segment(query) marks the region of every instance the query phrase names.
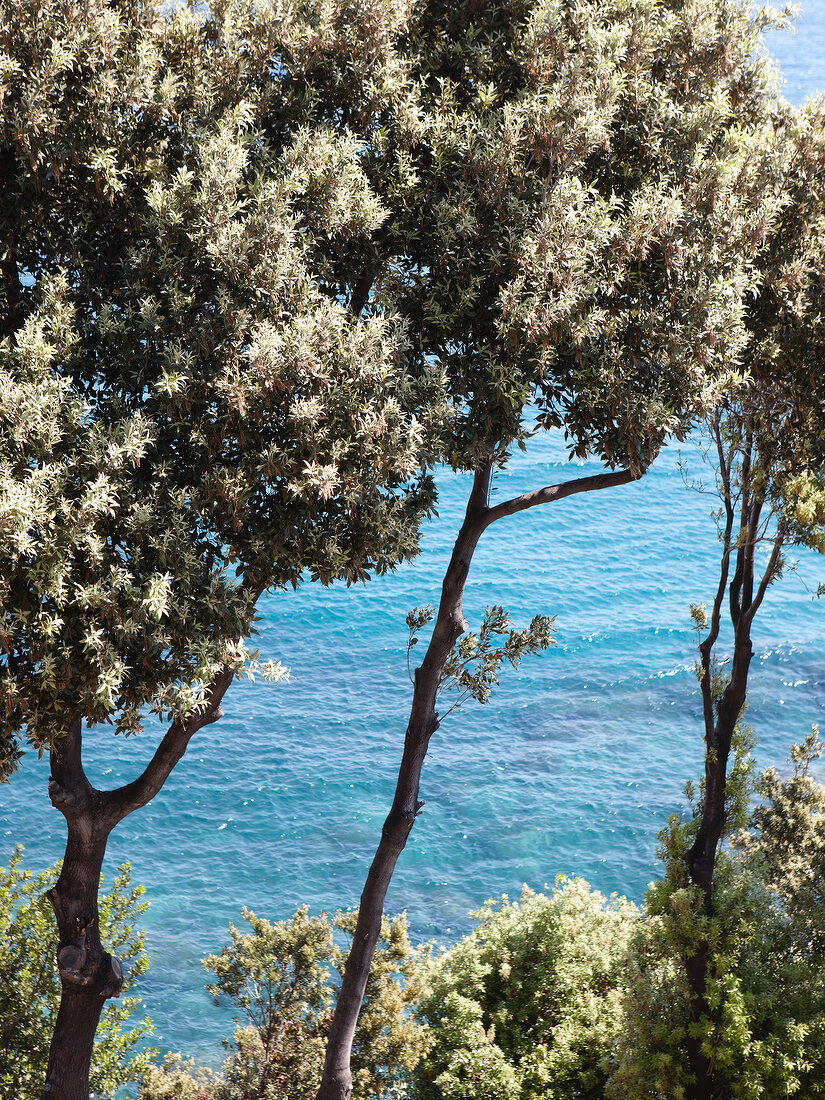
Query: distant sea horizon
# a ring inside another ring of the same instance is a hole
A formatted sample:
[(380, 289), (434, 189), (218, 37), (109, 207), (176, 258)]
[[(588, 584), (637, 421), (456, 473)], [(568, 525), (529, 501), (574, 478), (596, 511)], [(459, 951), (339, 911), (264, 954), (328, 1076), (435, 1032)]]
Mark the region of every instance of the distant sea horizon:
[[(711, 599), (718, 560), (711, 497), (702, 493), (700, 440), (668, 447), (641, 482), (512, 517), (486, 533), (473, 564), (464, 608), (473, 627), (488, 604), (503, 604), (519, 625), (537, 613), (556, 615), (556, 648), (505, 672), (487, 707), (469, 703), (448, 718), (434, 739), (421, 786), (425, 804), (389, 892), (389, 912), (407, 911), (413, 938), (451, 942), (470, 928), (468, 913), (492, 896), (552, 885), (557, 874), (580, 874), (605, 893), (619, 892), (641, 902), (647, 883), (657, 876), (656, 837), (670, 813), (684, 809), (683, 784), (698, 777), (702, 754), (701, 710), (693, 668), (696, 647), (688, 605)], [(151, 904), (145, 920), (151, 968), (137, 989), (156, 1028), (151, 1044), (217, 1066), (223, 1057), (219, 1041), (232, 1033), (232, 1013), (211, 1004), (200, 959), (228, 941), (227, 923), (239, 923), (242, 904), (270, 919), (285, 919), (303, 902), (315, 911), (354, 907), (389, 805), (411, 696), (405, 657), (407, 609), (434, 602), (466, 498), (467, 477), (441, 473), (439, 517), (425, 530), (422, 553), (413, 564), (356, 589), (312, 585), (263, 599), (258, 641), (263, 656), (281, 659), (292, 671), (288, 685), (233, 684), (220, 722), (201, 731), (158, 798), (123, 823), (111, 837), (105, 874), (128, 859)], [(788, 752), (825, 713), (824, 606), (813, 598), (825, 566), (817, 555), (801, 553), (794, 569), (772, 588), (758, 620), (747, 718), (758, 734), (758, 763), (784, 768)], [(29, 751), (10, 785), (0, 789), (0, 862), (22, 842), (27, 866), (38, 871), (63, 856), (64, 823), (46, 797), (47, 763)], [(807, 0), (793, 35), (772, 33), (767, 41), (786, 81), (785, 96), (796, 105), (825, 87), (825, 0)], [(569, 462), (558, 432), (535, 439), (496, 481), (501, 496), (599, 470), (597, 462)], [(96, 785), (111, 787), (133, 778), (154, 747), (152, 730), (113, 749), (106, 729), (86, 734), (89, 775)]]

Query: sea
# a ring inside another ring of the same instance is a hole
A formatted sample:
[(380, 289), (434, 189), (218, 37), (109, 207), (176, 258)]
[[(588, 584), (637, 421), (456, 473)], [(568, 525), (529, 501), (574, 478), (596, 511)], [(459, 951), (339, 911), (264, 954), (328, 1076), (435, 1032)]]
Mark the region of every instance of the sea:
[[(668, 447), (641, 482), (535, 509), (498, 523), (484, 535), (473, 562), (464, 607), (471, 626), (477, 626), (487, 605), (504, 605), (519, 626), (538, 613), (555, 616), (555, 647), (504, 672), (487, 706), (469, 702), (446, 718), (432, 742), (420, 789), (425, 803), (390, 887), (388, 911), (406, 910), (413, 939), (450, 943), (471, 928), (469, 913), (490, 897), (552, 886), (557, 875), (581, 875), (606, 895), (617, 892), (641, 903), (647, 884), (658, 875), (657, 836), (669, 814), (685, 810), (684, 784), (701, 774), (702, 715), (694, 669), (696, 642), (688, 607), (711, 600), (719, 567), (711, 472), (703, 463), (701, 438)], [(440, 582), (469, 492), (467, 477), (441, 473), (439, 517), (425, 528), (420, 557), (395, 573), (355, 588), (311, 584), (262, 600), (258, 642), (262, 654), (290, 667), (289, 684), (234, 683), (219, 723), (200, 731), (165, 787), (150, 805), (124, 821), (111, 838), (105, 874), (127, 859), (151, 904), (144, 919), (151, 967), (137, 988), (156, 1027), (151, 1045), (218, 1066), (232, 1023), (231, 1009), (211, 1003), (200, 959), (224, 945), (243, 905), (272, 920), (288, 918), (300, 904), (327, 913), (355, 906), (392, 796), (411, 694), (406, 658), (406, 611), (438, 601)], [(756, 621), (747, 718), (758, 736), (757, 763), (785, 768), (788, 750), (825, 717), (825, 603), (814, 596), (825, 575), (825, 559), (808, 552), (793, 555), (783, 578), (771, 588)], [(47, 797), (48, 764), (29, 752), (10, 785), (0, 788), (0, 861), (22, 843), (28, 867), (42, 869), (62, 856), (65, 827)], [(768, 43), (786, 81), (785, 94), (794, 104), (825, 88), (825, 0), (806, 0), (793, 33), (772, 34)], [(495, 499), (599, 470), (596, 463), (569, 460), (561, 437), (554, 433), (535, 438), (496, 480)], [(115, 787), (134, 777), (151, 754), (159, 730), (149, 728), (143, 736), (115, 743), (107, 730), (86, 734), (86, 765), (96, 786)]]

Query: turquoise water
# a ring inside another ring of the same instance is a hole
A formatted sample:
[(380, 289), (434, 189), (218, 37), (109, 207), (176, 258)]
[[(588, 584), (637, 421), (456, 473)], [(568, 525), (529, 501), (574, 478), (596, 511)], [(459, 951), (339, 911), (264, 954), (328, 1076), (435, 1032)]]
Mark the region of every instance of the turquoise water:
[[(711, 599), (717, 562), (711, 498), (685, 484), (680, 458), (694, 480), (702, 475), (696, 445), (669, 449), (640, 483), (514, 516), (487, 531), (474, 561), (464, 608), (472, 625), (488, 603), (502, 603), (520, 624), (539, 612), (556, 615), (557, 648), (506, 672), (488, 707), (469, 704), (448, 718), (433, 740), (421, 787), (425, 802), (387, 899), (392, 912), (407, 908), (414, 936), (450, 940), (468, 929), (467, 912), (489, 896), (552, 882), (558, 872), (582, 874), (603, 892), (620, 891), (638, 900), (656, 871), (656, 835), (668, 813), (680, 807), (683, 782), (698, 775), (701, 757), (701, 724), (688, 605)], [(327, 910), (354, 905), (389, 804), (411, 694), (405, 662), (406, 610), (438, 599), (439, 583), (466, 499), (467, 479), (443, 476), (439, 519), (427, 530), (421, 558), (398, 573), (355, 590), (312, 587), (268, 598), (262, 605), (260, 649), (290, 666), (292, 681), (283, 686), (235, 684), (226, 700), (224, 720), (202, 731), (157, 799), (118, 828), (110, 843), (108, 867), (129, 858), (152, 903), (146, 921), (152, 966), (140, 989), (156, 1025), (155, 1044), (216, 1062), (231, 1016), (207, 998), (199, 958), (222, 944), (243, 903), (272, 919), (289, 916), (300, 903)], [(772, 591), (757, 621), (748, 718), (760, 736), (759, 761), (779, 763), (824, 711), (823, 605), (811, 597), (825, 574), (825, 560), (806, 554)], [(0, 791), (0, 859), (22, 842), (31, 867), (42, 867), (62, 855), (63, 823), (46, 798), (47, 765), (28, 755), (13, 783)], [(787, 94), (794, 102), (825, 84), (825, 0), (808, 5), (795, 38), (773, 47), (789, 80)], [(499, 497), (599, 469), (595, 464), (568, 462), (559, 438), (551, 435), (534, 443), (496, 483)], [(151, 737), (121, 742), (115, 758), (108, 731), (88, 735), (88, 768), (95, 784), (113, 787), (133, 777), (152, 751)]]

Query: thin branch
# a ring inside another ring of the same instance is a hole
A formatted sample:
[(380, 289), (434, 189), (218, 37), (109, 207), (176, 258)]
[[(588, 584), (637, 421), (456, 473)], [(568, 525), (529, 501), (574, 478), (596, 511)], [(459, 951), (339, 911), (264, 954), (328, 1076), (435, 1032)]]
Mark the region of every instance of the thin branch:
[(781, 524), (773, 543), (773, 548), (756, 593), (745, 616), (746, 621), (749, 625), (763, 601), (768, 588), (775, 576), (781, 552), (786, 536), (785, 526)]
[(488, 509), (485, 519), (485, 527), (506, 516), (515, 514), (536, 506), (556, 501), (575, 494), (603, 489), (627, 484), (639, 479), (644, 471), (640, 473), (625, 469), (580, 478), (542, 488), (502, 502)]
[(727, 507), (722, 559), (720, 565), (720, 578), (712, 607), (709, 633), (699, 647), (701, 659), (702, 675), (700, 684), (703, 701), (703, 713), (707, 738), (710, 737), (714, 727), (713, 702), (711, 676), (711, 666), (712, 652), (720, 631), (721, 611), (730, 570), (731, 540), (734, 516), (732, 507)]
[(763, 499), (758, 497), (754, 493), (751, 497), (750, 504), (750, 516), (744, 550), (745, 558), (745, 568), (740, 606), (743, 613), (747, 613), (751, 605), (753, 596), (754, 568), (759, 522), (763, 504)]
[(720, 474), (724, 491), (724, 503), (726, 512), (732, 515), (733, 509), (731, 490), (731, 472), (733, 460), (733, 448), (726, 457), (724, 450), (719, 419), (717, 417), (713, 426), (718, 458)]
[(745, 572), (745, 549), (747, 532), (749, 528), (749, 519), (748, 500), (750, 493), (751, 456), (753, 440), (751, 435), (748, 440), (748, 445), (743, 458), (740, 482), (741, 508), (739, 536), (737, 542), (737, 563), (729, 594), (730, 600), (730, 614), (733, 625), (737, 625), (742, 612), (741, 597), (741, 590)]

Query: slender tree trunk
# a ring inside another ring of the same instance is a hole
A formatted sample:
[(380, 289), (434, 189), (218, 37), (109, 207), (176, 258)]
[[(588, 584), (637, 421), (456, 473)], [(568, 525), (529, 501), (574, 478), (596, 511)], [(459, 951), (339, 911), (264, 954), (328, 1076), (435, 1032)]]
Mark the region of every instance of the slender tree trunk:
[(488, 463), (476, 474), (463, 525), (458, 535), (442, 587), (442, 595), (432, 637), (421, 666), (415, 671), (413, 699), (393, 804), (382, 829), (382, 835), (361, 896), (358, 919), (351, 949), (345, 968), (329, 1035), (322, 1081), (317, 1100), (348, 1100), (352, 1093), (350, 1056), (358, 1018), (380, 929), (387, 890), (396, 865), (422, 804), (418, 799), (421, 771), (431, 736), (438, 727), (436, 700), (445, 665), (454, 643), (468, 627), (462, 611), (463, 594), (474, 550), (486, 524), (487, 509), (486, 505), (492, 466)]
[[(727, 768), (735, 732), (746, 701), (749, 670), (753, 652), (751, 633), (753, 619), (776, 572), (785, 535), (781, 521), (773, 541), (773, 550), (754, 594), (755, 558), (763, 500), (751, 485), (750, 443), (741, 468), (741, 509), (738, 538), (732, 537), (734, 518), (730, 479), (731, 465), (724, 453), (721, 436), (717, 428), (721, 475), (725, 490), (726, 525), (723, 540), (724, 550), (720, 580), (712, 610), (710, 632), (700, 647), (705, 735), (705, 777), (701, 818), (693, 843), (684, 858), (690, 881), (702, 890), (705, 916), (713, 916), (713, 888), (716, 860), (727, 822), (726, 805)], [(690, 1018), (695, 1023), (713, 1016), (707, 997), (707, 980), (712, 956), (711, 945), (703, 938), (683, 960), (690, 990)], [(714, 1100), (724, 1095), (724, 1085), (716, 1079), (713, 1062), (703, 1050), (700, 1038), (687, 1035), (686, 1051), (694, 1080), (688, 1091), (689, 1100)], [(719, 635), (720, 616), (726, 588), (734, 639), (729, 679), (718, 700), (713, 697), (713, 650)], [(736, 568), (728, 586), (728, 568), (735, 549)]]
[(500, 518), (575, 494), (626, 484), (636, 480), (643, 471), (620, 470), (577, 479), (533, 491), (490, 507), (488, 501), (493, 464), (489, 459), (476, 471), (466, 513), (443, 581), (441, 598), (432, 637), (420, 667), (415, 672), (412, 706), (394, 799), (362, 892), (358, 919), (329, 1034), (322, 1080), (315, 1100), (349, 1100), (352, 1094), (351, 1049), (380, 928), (388, 885), (422, 804), (418, 798), (421, 772), (430, 739), (439, 726), (436, 701), (446, 662), (455, 643), (468, 627), (462, 611), (463, 594), (475, 548), (486, 527)]

